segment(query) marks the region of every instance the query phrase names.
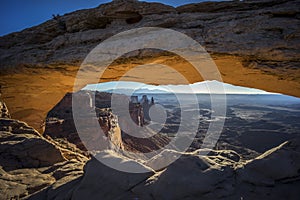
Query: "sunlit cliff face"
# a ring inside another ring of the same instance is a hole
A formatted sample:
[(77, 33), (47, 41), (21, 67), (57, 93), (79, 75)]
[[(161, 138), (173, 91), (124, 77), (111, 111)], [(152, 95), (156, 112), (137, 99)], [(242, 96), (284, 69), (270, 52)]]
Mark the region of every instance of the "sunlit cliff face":
[[(53, 106), (59, 102), (66, 92), (72, 92), (74, 81), (79, 66), (56, 65), (50, 65), (46, 68), (28, 68), (24, 67), (22, 71), (17, 71), (1, 75), (0, 83), (2, 86), (2, 98), (7, 104), (13, 118), (19, 119), (25, 121), (30, 125), (42, 132), (41, 126), (45, 118), (47, 113)], [(126, 60), (121, 62), (118, 61), (112, 64), (99, 82), (105, 82), (121, 80), (124, 81), (136, 81), (154, 85), (165, 84), (187, 84), (202, 81), (191, 69), (186, 61), (172, 56), (157, 56), (159, 57)], [(233, 56), (212, 55), (213, 58), (220, 72), (224, 82), (236, 85), (260, 89), (270, 92), (275, 92), (300, 97), (300, 82), (296, 79), (290, 80), (284, 77), (283, 74), (265, 72), (259, 69), (244, 66), (241, 58)], [(142, 80), (138, 77), (141, 73), (145, 73), (149, 74), (148, 79)], [(157, 67), (153, 68), (153, 62)], [(297, 72), (291, 72), (291, 74), (297, 74)], [(132, 66), (138, 66), (145, 65), (135, 68)], [(171, 68), (166, 66), (173, 66)]]
[[(200, 73), (188, 62), (179, 56), (171, 54), (164, 55), (149, 57), (141, 59), (137, 58), (131, 59), (118, 59), (107, 68), (104, 73), (99, 82), (120, 81), (127, 81), (140, 82), (153, 85), (166, 85), (171, 84), (175, 85), (184, 84), (192, 84), (192, 83), (204, 81), (202, 74), (212, 74), (212, 78), (215, 72), (214, 70), (209, 71), (209, 69), (205, 71), (200, 68)], [(296, 77), (295, 73), (300, 73), (300, 70), (293, 71), (289, 76), (294, 77), (293, 82), (288, 78), (286, 73), (275, 74), (271, 71), (262, 70), (256, 68), (250, 64), (245, 62), (243, 58), (234, 56), (212, 55), (213, 60), (217, 66), (223, 82), (239, 86), (261, 89), (265, 91), (295, 96), (300, 96), (300, 83)], [(82, 84), (81, 89), (87, 84)], [(213, 79), (205, 79), (209, 81)]]

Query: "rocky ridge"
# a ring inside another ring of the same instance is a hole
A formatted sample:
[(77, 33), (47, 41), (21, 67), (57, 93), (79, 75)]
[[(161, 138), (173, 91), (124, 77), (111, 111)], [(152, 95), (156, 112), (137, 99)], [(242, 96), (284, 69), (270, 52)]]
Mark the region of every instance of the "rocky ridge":
[[(290, 63), (287, 67), (294, 67), (299, 60), (299, 55), (296, 50), (299, 46), (299, 2), (295, 0), (281, 0), (277, 1), (269, 0), (260, 1), (249, 0), (241, 2), (237, 1), (227, 2), (208, 2), (181, 6), (176, 8), (158, 3), (151, 3), (135, 1), (115, 1), (111, 3), (103, 4), (96, 8), (78, 11), (54, 18), (38, 26), (5, 36), (0, 39), (1, 55), (1, 67), (23, 63), (31, 64), (61, 62), (66, 63), (75, 63), (82, 60), (91, 49), (101, 41), (118, 32), (138, 27), (157, 27), (172, 28), (187, 34), (205, 46), (211, 52), (215, 53), (234, 54), (248, 57), (263, 63), (267, 61), (275, 65)], [(59, 23), (64, 23), (64, 28), (59, 27)]]
[[(244, 66), (253, 69), (260, 69), (263, 73), (274, 74), (280, 78), (287, 78), (285, 72), (297, 72), (299, 63), (299, 24), (300, 6), (298, 0), (265, 0), (261, 1), (251, 0), (246, 1), (212, 2), (185, 5), (176, 8), (158, 3), (151, 3), (135, 1), (116, 1), (98, 6), (97, 8), (78, 11), (61, 16), (57, 16), (38, 26), (27, 29), (21, 32), (13, 33), (0, 38), (0, 61), (2, 70), (18, 66), (22, 68), (31, 67), (37, 68), (46, 67), (50, 64), (59, 65), (65, 64), (78, 65), (94, 47), (102, 41), (119, 32), (140, 27), (156, 27), (171, 28), (186, 34), (200, 43), (213, 55), (233, 55), (241, 58)], [(289, 80), (299, 83), (298, 73), (289, 73)], [(135, 56), (141, 57), (146, 56), (140, 52), (136, 52)]]
[[(0, 38), (0, 82), (3, 92), (2, 96), (10, 108), (11, 115), (16, 118), (27, 122), (42, 133), (40, 126), (49, 110), (68, 92), (72, 91), (76, 74), (82, 61), (92, 49), (104, 40), (118, 33), (135, 28), (148, 27), (156, 27), (169, 28), (186, 34), (201, 44), (211, 55), (219, 69), (223, 80), (228, 83), (296, 96), (300, 96), (299, 67), (299, 0), (266, 0), (260, 1), (252, 0), (244, 1), (208, 2), (181, 6), (176, 8), (158, 3), (151, 3), (135, 1), (115, 1), (101, 5), (96, 8), (78, 11), (59, 16), (55, 16), (43, 24), (1, 37)], [(170, 66), (188, 78), (191, 83), (201, 81), (201, 77), (195, 76), (188, 63), (177, 56), (160, 51), (137, 51), (130, 53), (112, 64), (99, 82), (119, 80), (127, 71), (139, 65), (150, 63), (155, 63)], [(155, 73), (149, 68), (143, 74), (149, 75), (150, 79), (143, 80), (143, 82), (151, 84), (183, 84), (177, 81), (177, 76), (164, 77), (165, 71)], [(130, 77), (124, 80), (133, 81), (141, 81), (139, 78)]]
[[(248, 160), (240, 160), (241, 156), (231, 150), (214, 150), (206, 156), (200, 156), (207, 150), (203, 149), (188, 153), (182, 153), (174, 151), (162, 152), (149, 160), (144, 158), (138, 161), (112, 149), (99, 152), (88, 161), (87, 157), (71, 148), (67, 149), (61, 143), (45, 138), (25, 123), (17, 120), (1, 117), (0, 122), (0, 147), (1, 151), (0, 162), (1, 166), (0, 187), (1, 199), (17, 198), (24, 199), (80, 199), (84, 198), (95, 199), (171, 199), (233, 199), (248, 198), (255, 199), (259, 198), (270, 199), (297, 199), (300, 194), (298, 189), (300, 185), (300, 138), (288, 141), (268, 151), (254, 159)], [(103, 164), (97, 159), (105, 159), (116, 165), (137, 170), (146, 170), (148, 173), (129, 173), (118, 171)], [(177, 161), (162, 169), (156, 171), (151, 168), (157, 166), (161, 162), (165, 162), (161, 158), (170, 154), (180, 157)]]
[[(82, 143), (80, 137), (90, 137), (91, 133), (98, 133), (97, 126), (88, 120), (84, 119), (82, 124), (85, 128), (86, 134), (79, 137), (77, 130), (75, 126), (72, 108), (72, 101), (73, 95), (80, 97), (80, 101), (83, 108), (87, 105), (87, 109), (94, 110), (97, 116), (96, 122), (97, 120), (104, 133), (114, 145), (116, 149), (122, 150), (124, 149), (136, 152), (149, 152), (160, 148), (168, 144), (169, 140), (165, 135), (157, 134), (149, 138), (137, 138), (130, 135), (130, 133), (126, 133), (124, 130), (130, 131), (130, 123), (131, 119), (137, 125), (142, 126), (144, 123), (144, 116), (143, 107), (138, 103), (130, 102), (130, 114), (129, 119), (122, 115), (120, 116), (112, 112), (111, 108), (111, 93), (97, 92), (94, 94), (90, 91), (80, 91), (76, 93), (68, 93), (63, 97), (59, 103), (50, 110), (46, 118), (44, 136), (50, 136), (52, 139), (61, 141), (61, 139), (66, 140), (75, 145), (82, 150), (86, 151), (85, 147)], [(102, 136), (96, 134), (89, 140), (83, 141), (86, 142), (91, 141), (90, 146), (98, 146), (97, 144), (93, 144), (93, 141), (99, 142), (101, 137)], [(119, 98), (121, 102), (126, 102), (127, 97), (124, 95), (115, 95), (114, 98)], [(95, 105), (90, 105), (89, 103), (91, 94), (95, 96)], [(88, 118), (92, 116), (84, 116)], [(91, 150), (99, 150), (93, 148)]]
[[(258, 81), (258, 88), (287, 93), (299, 96), (299, 7), (299, 0), (280, 0), (213, 2), (187, 5), (176, 8), (162, 4), (119, 0), (93, 9), (78, 11), (62, 16), (58, 16), (38, 26), (30, 28), (18, 33), (14, 33), (0, 38), (0, 56), (1, 78), (0, 83), (3, 87), (4, 93), (3, 97), (12, 106), (21, 106), (23, 110), (14, 109), (13, 116), (30, 112), (39, 113), (32, 104), (22, 107), (26, 100), (37, 98), (39, 102), (43, 99), (50, 109), (61, 97), (51, 100), (42, 97), (52, 97), (57, 89), (63, 95), (71, 90), (76, 71), (88, 52), (100, 42), (116, 33), (133, 28), (150, 26), (169, 28), (185, 33), (202, 44), (211, 53), (216, 60), (220, 60), (220, 70), (224, 79), (231, 83), (253, 87)], [(254, 159), (243, 161), (236, 152), (227, 150), (213, 151), (207, 156), (200, 156), (198, 151), (189, 153), (171, 152), (175, 155), (182, 155), (179, 159), (168, 167), (155, 171), (150, 167), (160, 163), (155, 159), (138, 161), (112, 150), (99, 153), (86, 163), (88, 155), (76, 146), (65, 140), (44, 136), (24, 122), (11, 118), (6, 105), (0, 101), (0, 165), (0, 198), (7, 199), (15, 198), (48, 199), (80, 199), (88, 197), (98, 199), (200, 199), (241, 199), (246, 198), (257, 199), (295, 199), (299, 198), (300, 174), (300, 143), (298, 139), (288, 141)], [(133, 167), (149, 170), (144, 174), (129, 174), (114, 170), (97, 161), (96, 157), (109, 159), (127, 167)], [(163, 58), (166, 63), (175, 64), (179, 59), (166, 54), (160, 55), (139, 51), (132, 54), (134, 62), (139, 64), (143, 59), (154, 61), (158, 58)], [(54, 124), (55, 134), (64, 134), (64, 121), (70, 113), (57, 113), (49, 122)], [(130, 59), (126, 58), (112, 67), (113, 72), (105, 81), (117, 79), (119, 71)], [(249, 79), (253, 73), (263, 79)], [(104, 112), (103, 119), (112, 117), (108, 112)], [(15, 104), (16, 94), (23, 101)], [(114, 139), (117, 145), (122, 148), (118, 139)], [(30, 83), (23, 84), (23, 80), (29, 80)], [(70, 85), (64, 83), (71, 78)], [(21, 96), (25, 90), (26, 99)], [(235, 72), (241, 70), (241, 76)], [(46, 107), (43, 112), (49, 112)]]
[[(300, 184), (299, 177), (299, 140), (287, 142), (273, 149), (259, 157), (246, 163), (240, 163), (230, 159), (231, 153), (224, 151), (222, 156), (199, 156), (199, 151), (183, 154), (175, 151), (174, 154), (181, 154), (181, 157), (175, 162), (161, 171), (155, 172), (148, 168), (146, 163), (142, 164), (111, 151), (102, 152), (94, 157), (98, 158), (107, 158), (116, 163), (124, 166), (148, 169), (149, 173), (137, 174), (133, 174), (121, 172), (106, 166), (93, 157), (85, 166), (85, 172), (81, 179), (74, 182), (67, 183), (60, 188), (55, 190), (51, 186), (47, 189), (39, 193), (32, 196), (31, 199), (58, 199), (62, 198), (73, 199), (79, 199), (88, 197), (90, 199), (150, 199), (237, 199), (246, 198), (255, 199), (259, 198), (268, 199), (296, 199), (299, 195), (298, 188)], [(268, 171), (264, 171), (267, 165)]]
[[(0, 149), (1, 153), (0, 158), (0, 199), (14, 199), (25, 198), (46, 187), (54, 184), (58, 185), (76, 178), (82, 174), (82, 166), (88, 158), (85, 156), (69, 148), (63, 147), (63, 145), (55, 143), (50, 139), (45, 138), (32, 128), (25, 123), (2, 115), (0, 119)], [(1, 101), (1, 105), (5, 107), (5, 103)], [(7, 109), (4, 113), (9, 114)]]

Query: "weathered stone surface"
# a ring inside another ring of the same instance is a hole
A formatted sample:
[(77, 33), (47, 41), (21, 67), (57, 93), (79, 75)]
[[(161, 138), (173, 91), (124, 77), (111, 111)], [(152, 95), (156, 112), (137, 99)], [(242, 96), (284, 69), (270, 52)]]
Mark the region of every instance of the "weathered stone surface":
[[(4, 102), (0, 101), (0, 118), (10, 118), (10, 114), (9, 114), (6, 104)], [(1, 93), (0, 95), (1, 97)]]
[[(48, 111), (68, 92), (72, 91), (76, 73), (82, 61), (93, 48), (101, 42), (111, 36), (126, 30), (141, 27), (166, 27), (185, 33), (197, 41), (211, 53), (220, 71), (223, 80), (228, 83), (296, 96), (300, 96), (299, 61), (299, 2), (295, 0), (266, 0), (262, 1), (249, 0), (240, 2), (236, 1), (198, 3), (174, 8), (160, 4), (135, 1), (126, 2), (120, 1), (102, 5), (97, 8), (73, 12), (62, 16), (58, 16), (38, 26), (27, 29), (23, 31), (0, 37), (0, 54), (1, 76), (0, 83), (3, 87), (3, 97), (11, 111), (11, 115), (28, 123), (42, 133), (40, 126)], [(157, 63), (173, 67), (177, 73), (169, 74), (166, 80), (164, 70), (146, 74), (142, 81), (139, 77), (126, 78), (131, 81), (140, 81), (153, 84), (187, 84), (177, 80), (178, 76), (172, 76), (179, 73), (185, 75), (190, 83), (204, 80), (193, 72), (184, 60), (164, 52), (144, 50), (128, 53), (123, 60), (119, 60), (107, 69), (108, 73), (100, 81), (116, 81), (134, 66), (150, 63)], [(17, 100), (16, 94), (26, 101)], [(136, 57), (128, 60), (128, 56)], [(42, 103), (39, 99), (45, 99)]]
[[(93, 9), (78, 11), (48, 21), (38, 26), (5, 36), (0, 38), (1, 67), (17, 65), (21, 63), (29, 64), (62, 62), (67, 63), (72, 63), (83, 60), (87, 53), (101, 41), (118, 32), (138, 27), (147, 27), (151, 26), (172, 28), (187, 34), (205, 46), (210, 52), (240, 55), (253, 64), (260, 66), (293, 68), (298, 66), (299, 58), (299, 21), (299, 2), (295, 0), (290, 1), (284, 0), (277, 1), (271, 0), (258, 1), (251, 0), (240, 2), (211, 2), (186, 5), (176, 8), (157, 3), (150, 3), (135, 1), (115, 1), (111, 3), (101, 5)], [(62, 22), (65, 26), (64, 30), (58, 27)]]
[(21, 168), (35, 168), (53, 165), (54, 164), (65, 160), (60, 151), (55, 145), (50, 143), (44, 139), (40, 137), (39, 133), (32, 128), (27, 125), (26, 123), (11, 119), (0, 119), (1, 135), (1, 143), (0, 148), (1, 154), (0, 158), (3, 169), (9, 169), (9, 170)]
[[(1, 67), (13, 64), (7, 49), (12, 47), (16, 47), (15, 44), (22, 44), (26, 50), (22, 54), (19, 46), (15, 49), (19, 54), (17, 57), (21, 59), (19, 63), (32, 63), (41, 62), (45, 63), (55, 61), (72, 62), (78, 60), (82, 60), (95, 44), (115, 33), (114, 29), (123, 30), (121, 27), (134, 26), (142, 20), (144, 16), (148, 16), (176, 12), (173, 7), (164, 5), (159, 3), (150, 3), (134, 1), (115, 1), (115, 2), (101, 5), (96, 8), (88, 10), (77, 11), (72, 14), (67, 14), (63, 16), (58, 16), (53, 19), (46, 22), (39, 26), (27, 29), (22, 33), (14, 33), (9, 36), (2, 37), (0, 43), (1, 49), (1, 63)], [(58, 51), (64, 50), (67, 46), (69, 50), (65, 52), (62, 58)], [(45, 51), (47, 49), (47, 53), (42, 56), (38, 54)], [(79, 46), (82, 46), (83, 53), (79, 53)], [(34, 49), (28, 49), (29, 46), (34, 47)], [(9, 42), (11, 39), (15, 41), (13, 43)], [(63, 58), (65, 55), (69, 58)], [(28, 55), (29, 51), (32, 55)], [(107, 33), (107, 28), (110, 30)], [(6, 59), (5, 63), (2, 62)], [(73, 55), (70, 54), (72, 51)], [(48, 60), (51, 56), (52, 58)]]
[[(261, 156), (247, 163), (237, 162), (229, 159), (222, 162), (216, 162), (220, 158), (221, 152), (213, 152), (214, 156), (199, 156), (199, 151), (187, 153), (172, 152), (181, 156), (179, 159), (164, 169), (158, 172), (151, 172), (144, 174), (133, 174), (121, 172), (106, 166), (95, 159), (90, 160), (85, 167), (85, 173), (82, 178), (67, 184), (61, 188), (51, 191), (57, 194), (56, 198), (64, 198), (71, 197), (75, 199), (79, 199), (83, 197), (88, 197), (94, 199), (136, 199), (184, 199), (188, 200), (201, 199), (239, 199), (243, 198), (258, 199), (297, 199), (300, 193), (298, 189), (300, 184), (299, 177), (299, 140), (295, 140), (284, 143)], [(122, 156), (112, 151), (106, 151), (97, 155), (111, 160), (111, 162), (120, 165), (141, 166), (146, 166)], [(230, 152), (224, 152), (222, 156), (237, 154), (232, 151)], [(32, 199), (37, 199), (37, 195)], [(50, 199), (45, 196), (44, 199)], [(229, 164), (236, 163), (236, 165)]]
[[(82, 103), (80, 107), (83, 107), (91, 110), (92, 112), (94, 108), (96, 120), (92, 120), (93, 116), (88, 115), (84, 115), (80, 117), (77, 121), (77, 127), (80, 126), (81, 128), (81, 136), (78, 135), (78, 131), (74, 123), (72, 105), (72, 93), (67, 93), (63, 99), (48, 113), (45, 126), (45, 130), (44, 135), (50, 136), (54, 139), (62, 138), (74, 144), (79, 148), (86, 151), (86, 147), (83, 143), (89, 147), (89, 150), (100, 150), (99, 142), (104, 144), (104, 150), (107, 144), (103, 139), (103, 135), (113, 142), (114, 147), (111, 148), (124, 149), (123, 144), (121, 136), (121, 131), (119, 127), (117, 116), (115, 116), (109, 108), (110, 102), (111, 94), (105, 93), (96, 93), (97, 96), (96, 101), (97, 109), (94, 105), (90, 105), (90, 95), (96, 95), (85, 91), (82, 91), (75, 94), (77, 99)], [(103, 134), (99, 133), (98, 134), (100, 127)], [(82, 141), (83, 136), (85, 139)]]
[[(43, 87), (39, 84), (31, 85), (25, 82), (25, 88), (33, 91), (30, 99), (44, 93), (49, 86), (49, 78), (61, 69), (61, 73), (51, 80), (55, 89), (64, 82), (66, 77), (73, 77), (80, 63), (91, 49), (105, 39), (117, 33), (133, 28), (150, 26), (171, 28), (187, 34), (200, 43), (217, 57), (221, 55), (232, 55), (224, 68), (228, 68), (223, 74), (223, 78), (231, 76), (234, 83), (265, 89), (265, 83), (272, 79), (260, 74), (273, 74), (278, 85), (271, 85), (272, 91), (288, 92), (293, 89), (293, 95), (299, 95), (299, 85), (284, 87), (280, 79), (290, 82), (299, 83), (299, 23), (299, 0), (280, 0), (213, 2), (188, 5), (174, 8), (160, 4), (119, 0), (112, 3), (99, 6), (98, 8), (74, 12), (63, 16), (58, 16), (38, 26), (5, 36), (0, 38), (0, 59), (1, 75), (7, 73), (15, 67), (29, 73), (1, 78), (1, 86), (10, 80), (13, 84), (9, 85), (13, 94), (20, 94), (15, 79), (23, 86), (21, 79), (33, 78), (32, 72), (39, 75), (36, 79), (40, 83), (45, 80)], [(147, 174), (135, 175), (121, 173), (104, 165), (93, 159), (86, 166), (85, 175), (81, 177), (83, 163), (87, 160), (79, 152), (73, 153), (74, 146), (63, 148), (60, 142), (44, 138), (26, 123), (11, 119), (3, 103), (1, 103), (0, 136), (0, 197), (5, 199), (26, 197), (32, 195), (32, 199), (66, 199), (86, 197), (90, 194), (97, 198), (120, 199), (245, 199), (298, 199), (300, 183), (299, 178), (299, 140), (289, 141), (246, 163), (240, 160), (240, 156), (232, 151), (216, 151), (206, 157), (199, 156), (197, 152), (185, 154), (176, 162), (161, 171)], [(60, 104), (61, 113), (55, 113), (49, 117), (48, 125), (53, 124), (55, 134), (61, 134), (61, 138), (68, 136), (73, 127), (70, 116), (70, 102), (66, 101)], [(101, 152), (107, 157), (118, 162), (146, 168), (147, 161), (138, 162), (112, 152)], [(232, 67), (238, 61), (248, 68), (233, 68), (245, 70), (242, 74), (235, 74)], [(143, 52), (134, 52), (130, 55), (141, 57), (153, 56), (153, 50)], [(254, 72), (265, 79), (248, 79)], [(106, 80), (114, 80), (120, 74), (116, 73)], [(74, 79), (68, 87), (58, 89), (70, 91)], [(42, 76), (47, 71), (51, 76)], [(37, 95), (37, 88), (42, 89)], [(177, 62), (176, 58), (170, 57)]]
[[(70, 161), (61, 162), (49, 167), (37, 168), (22, 168), (9, 171), (5, 171), (4, 169), (0, 168), (0, 199), (16, 199), (27, 198), (37, 192), (40, 194), (47, 191), (49, 194), (49, 198), (57, 192), (60, 188), (64, 184), (75, 180), (83, 174), (83, 165), (85, 164), (74, 160)], [(55, 189), (55, 192), (51, 193), (51, 188)], [(42, 197), (44, 198), (39, 199), (46, 199), (46, 197)]]
[[(132, 173), (122, 172), (105, 165), (101, 163), (97, 160), (93, 159), (86, 164), (85, 169), (85, 173), (82, 180), (73, 195), (75, 199), (81, 199), (85, 197), (92, 199), (97, 199), (101, 198), (106, 199), (116, 199), (127, 193), (138, 184), (145, 181), (149, 177), (154, 174), (151, 169), (147, 169), (147, 167), (133, 160), (118, 155), (113, 152), (107, 153), (103, 151), (102, 155), (95, 155), (97, 156), (101, 156), (115, 161), (111, 162), (119, 165), (123, 165), (125, 168), (133, 170), (135, 167), (137, 170), (140, 168), (151, 172), (146, 173)], [(92, 191), (98, 191), (96, 192), (90, 192)], [(101, 171), (101, 173), (97, 172)], [(114, 185), (114, 187), (110, 186)]]
[(0, 177), (1, 175), (0, 181), (1, 185), (0, 190), (1, 199), (15, 199), (22, 198), (42, 189), (42, 188), (46, 187), (55, 182), (55, 178), (48, 174), (44, 174), (40, 172), (36, 169), (20, 169), (7, 172), (1, 168), (0, 171)]
[[(75, 178), (82, 174), (83, 163), (88, 159), (78, 154), (74, 156), (76, 153), (70, 151), (44, 138), (34, 129), (23, 122), (8, 118), (0, 118), (0, 195), (0, 199), (16, 199), (23, 198), (43, 189), (63, 178), (69, 177), (70, 180)], [(72, 154), (73, 155), (74, 160), (70, 160)], [(0, 105), (5, 105), (2, 101)], [(5, 113), (9, 113), (7, 109)]]
[[(87, 107), (97, 115), (97, 119), (93, 120), (93, 116), (81, 116), (77, 122), (77, 127), (75, 126), (74, 121), (72, 107), (72, 93), (67, 93), (61, 101), (52, 109), (49, 112), (46, 119), (44, 135), (50, 136), (54, 139), (65, 139), (69, 142), (75, 145), (82, 150), (86, 150), (87, 145), (89, 150), (101, 150), (109, 148), (115, 148), (123, 151), (123, 149), (136, 152), (149, 152), (152, 150), (156, 150), (169, 143), (169, 139), (161, 134), (157, 134), (152, 137), (146, 138), (140, 138), (130, 135), (132, 128), (130, 130), (131, 123), (136, 123), (137, 126), (140, 125), (137, 119), (143, 119), (143, 114), (141, 105), (129, 102), (130, 107), (138, 106), (139, 109), (129, 109), (130, 115), (119, 115), (111, 110), (111, 98), (112, 94), (109, 93), (85, 91), (80, 91), (74, 94), (79, 98), (80, 105), (84, 108)], [(123, 103), (128, 102), (128, 98), (124, 95), (115, 95), (114, 99), (117, 98)], [(104, 136), (99, 131), (100, 127), (108, 141), (112, 142), (113, 146), (109, 147), (106, 140), (100, 139)], [(90, 105), (91, 94), (95, 96), (95, 105)], [(79, 137), (77, 129), (79, 125), (82, 128)], [(124, 132), (125, 129), (128, 133)]]
[[(132, 199), (136, 198), (149, 199), (232, 199), (247, 198), (256, 199), (260, 198), (267, 199), (297, 199), (300, 194), (298, 189), (300, 185), (299, 177), (300, 173), (300, 140), (296, 138), (270, 150), (253, 160), (243, 161), (237, 153), (231, 150), (223, 150), (213, 151), (207, 156), (200, 156), (205, 149), (189, 153), (171, 152), (173, 156), (179, 156), (177, 161), (155, 172), (151, 167), (159, 166), (161, 162), (168, 162), (169, 157), (164, 152), (151, 158), (141, 157), (137, 160), (128, 157), (113, 150), (99, 152), (86, 164), (83, 172), (83, 166), (86, 161), (79, 153), (75, 154), (81, 159), (69, 159), (64, 155), (70, 155), (70, 150), (64, 148), (62, 144), (44, 138), (36, 131), (23, 122), (7, 118), (0, 118), (0, 137), (0, 194), (3, 199), (16, 198), (45, 199), (80, 199), (88, 197), (94, 199)], [(143, 171), (148, 173), (126, 173), (115, 169)], [(100, 162), (96, 159), (105, 160), (106, 164)], [(110, 162), (110, 166), (105, 165)]]
[(263, 185), (274, 186), (276, 181), (280, 181), (287, 182), (292, 181), (300, 175), (300, 145), (299, 147), (300, 141), (298, 137), (297, 139), (283, 143), (283, 144), (268, 151), (261, 155), (255, 159), (250, 161), (244, 168), (244, 169), (237, 172), (241, 175), (243, 181), (259, 185)]

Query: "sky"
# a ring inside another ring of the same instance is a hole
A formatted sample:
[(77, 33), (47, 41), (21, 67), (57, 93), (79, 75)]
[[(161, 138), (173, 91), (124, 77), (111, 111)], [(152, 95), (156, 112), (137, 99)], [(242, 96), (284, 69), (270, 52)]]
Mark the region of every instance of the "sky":
[(215, 94), (225, 94), (223, 93), (230, 94), (274, 94), (276, 93), (271, 93), (261, 90), (252, 88), (237, 86), (229, 84), (216, 81), (205, 81), (187, 85), (163, 85), (157, 86), (144, 84), (144, 83), (121, 81), (116, 82), (115, 80), (111, 82), (102, 83), (96, 84), (91, 84), (86, 86), (83, 90), (90, 90), (105, 91), (116, 90), (114, 92), (128, 94), (126, 93), (136, 91), (134, 92), (143, 93), (145, 90), (150, 93), (152, 89), (156, 94), (159, 89), (162, 93), (166, 92), (173, 93), (202, 93), (206, 94), (210, 93)]
[[(0, 0), (0, 36), (4, 35), (37, 25), (46, 21), (52, 18), (52, 14), (58, 14), (62, 15), (70, 12), (83, 9), (92, 8), (99, 6), (100, 4), (109, 2), (112, 0)], [(184, 4), (206, 1), (204, 0), (143, 0), (149, 2), (160, 2), (168, 5), (177, 6)]]

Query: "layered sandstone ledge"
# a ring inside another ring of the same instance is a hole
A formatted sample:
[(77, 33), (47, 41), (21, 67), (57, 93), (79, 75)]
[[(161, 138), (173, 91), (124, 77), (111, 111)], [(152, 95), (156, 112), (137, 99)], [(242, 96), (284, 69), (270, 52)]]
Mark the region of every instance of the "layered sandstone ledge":
[[(89, 52), (100, 42), (117, 33), (139, 27), (157, 27), (170, 28), (186, 34), (200, 43), (211, 54), (219, 69), (224, 82), (244, 86), (257, 88), (272, 92), (277, 92), (300, 97), (300, 72), (299, 65), (300, 23), (299, 19), (300, 8), (299, 1), (276, 0), (267, 0), (259, 1), (251, 0), (240, 2), (218, 2), (191, 4), (175, 8), (161, 4), (123, 0), (101, 5), (97, 8), (73, 12), (20, 32), (10, 34), (0, 38), (0, 82), (2, 86), (3, 98), (7, 103), (13, 117), (27, 122), (34, 127), (41, 130), (40, 126), (45, 118), (47, 112), (68, 92), (72, 91), (75, 77), (80, 64)], [(137, 52), (133, 58), (120, 59), (113, 64), (100, 81), (118, 80), (123, 73), (137, 65), (152, 63), (164, 64), (188, 76), (189, 82), (201, 81), (200, 77), (194, 77), (193, 71), (188, 68), (189, 64), (173, 55), (163, 53), (150, 56)], [(178, 84), (176, 76), (165, 77), (155, 70), (155, 74), (149, 69), (144, 69), (150, 76), (141, 82), (156, 84)], [(124, 76), (122, 80), (141, 81), (137, 78)]]
[[(13, 117), (25, 121), (38, 130), (43, 131), (42, 127), (48, 111), (52, 109), (64, 96), (68, 92), (72, 91), (76, 74), (79, 67), (67, 65), (62, 65), (57, 67), (41, 68), (25, 68), (13, 74), (6, 74), (1, 76), (0, 83), (2, 86), (2, 97), (7, 103)], [(272, 92), (277, 92), (296, 96), (300, 96), (299, 92), (300, 90), (300, 83), (290, 80), (291, 78), (287, 71), (279, 75), (263, 73), (260, 69), (255, 69), (247, 68), (243, 66), (240, 58), (233, 56), (221, 56), (219, 57), (215, 57), (215, 61), (220, 70), (224, 82), (251, 87), (258, 88)], [(187, 63), (181, 63), (174, 59), (174, 60), (167, 57), (160, 57), (160, 61), (169, 65), (180, 67)], [(110, 71), (112, 72), (106, 74), (107, 78), (103, 81), (118, 80), (118, 76), (115, 70)], [(150, 76), (149, 80), (145, 83), (153, 83), (150, 78), (156, 76)], [(158, 79), (162, 81), (169, 81), (166, 79)], [(146, 59), (150, 62), (156, 58), (151, 59)], [(127, 80), (139, 81), (131, 78)], [(151, 71), (149, 70), (146, 72), (151, 75)], [(298, 74), (293, 72), (293, 76)], [(160, 82), (163, 83), (171, 83), (169, 82)], [(127, 64), (122, 64), (121, 67), (125, 65)], [(126, 77), (122, 79), (126, 80)]]

